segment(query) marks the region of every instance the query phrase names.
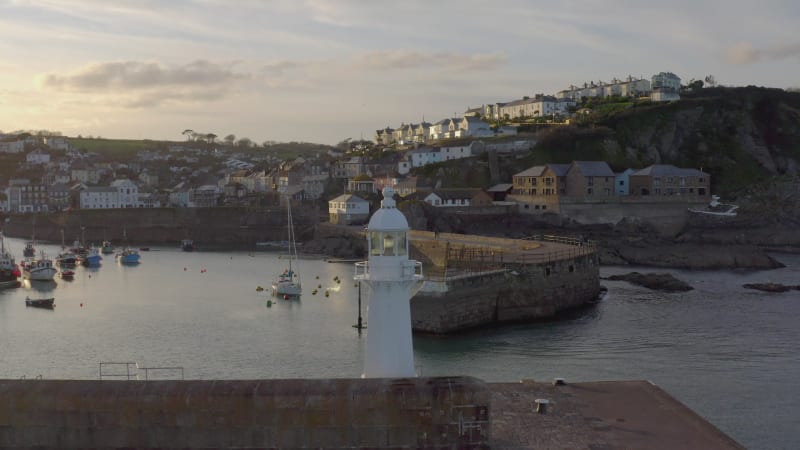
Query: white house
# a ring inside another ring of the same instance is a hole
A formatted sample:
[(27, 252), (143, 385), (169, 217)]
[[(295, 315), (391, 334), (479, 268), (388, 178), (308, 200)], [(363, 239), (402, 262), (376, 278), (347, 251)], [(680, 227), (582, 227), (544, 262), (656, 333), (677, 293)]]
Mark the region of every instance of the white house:
[(651, 84), (652, 89), (651, 96), (651, 101), (672, 101), (680, 99), (680, 78), (672, 72), (662, 72), (653, 76)]
[(472, 148), (473, 142), (468, 145), (454, 146), (444, 146), (439, 149), (441, 161), (449, 161), (449, 160), (465, 158), (473, 156), (472, 152)]
[(22, 140), (17, 140), (19, 141), (0, 142), (0, 153), (20, 153), (24, 151), (24, 146), (25, 142)]
[(480, 189), (436, 189), (421, 199), (434, 207), (466, 207), (472, 205), (485, 206), (491, 204), (493, 198)]
[(304, 199), (309, 200), (316, 200), (321, 197), (325, 189), (326, 184), (329, 178), (327, 174), (318, 174), (316, 175), (307, 175), (301, 178), (300, 182), (302, 186)]
[(48, 146), (52, 149), (61, 150), (68, 150), (70, 146), (68, 141), (66, 137), (60, 136), (45, 136), (43, 139), (43, 143)]
[(189, 194), (189, 190), (188, 186), (185, 182), (181, 182), (176, 185), (169, 194), (169, 205), (177, 207), (188, 207), (189, 199), (188, 201)]
[(407, 153), (411, 158), (411, 167), (421, 167), (430, 164), (436, 163), (441, 161), (441, 154), (438, 148), (422, 147), (417, 149), (412, 150)]
[(459, 129), (456, 134), (456, 137), (465, 137), (469, 136), (480, 137), (492, 136), (494, 134), (489, 124), (477, 117), (473, 116), (464, 116), (459, 125)]
[(117, 190), (118, 196), (118, 208), (139, 208), (139, 195), (138, 186), (130, 180), (126, 179), (120, 179), (111, 183), (111, 187)]
[(369, 202), (355, 195), (349, 194), (344, 194), (329, 201), (329, 212), (330, 222), (334, 224), (339, 224), (348, 225), (365, 223), (369, 216)]
[(50, 155), (46, 152), (40, 149), (36, 149), (26, 154), (26, 163), (33, 165), (39, 165), (48, 164), (50, 161)]
[(118, 192), (116, 188), (109, 186), (103, 186), (99, 187), (88, 187), (80, 192), (80, 209), (111, 209), (118, 208)]
[(402, 176), (407, 175), (410, 171), (411, 167), (411, 163), (409, 159), (403, 159), (398, 162), (398, 166), (397, 170), (398, 174)]
[(188, 207), (213, 207), (217, 206), (218, 200), (223, 194), (224, 192), (223, 188), (213, 185), (204, 185), (197, 188), (188, 190)]

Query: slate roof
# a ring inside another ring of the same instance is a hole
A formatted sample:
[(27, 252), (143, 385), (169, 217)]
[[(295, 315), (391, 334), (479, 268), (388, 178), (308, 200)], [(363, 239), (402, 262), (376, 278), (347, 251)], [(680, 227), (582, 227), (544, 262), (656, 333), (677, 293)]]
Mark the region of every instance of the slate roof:
[(477, 194), (481, 192), (481, 189), (434, 189), (431, 193), (435, 194), (443, 200), (467, 199), (471, 199)]
[(541, 176), (544, 171), (546, 167), (544, 166), (533, 166), (523, 171), (513, 175), (513, 176), (530, 177), (536, 177)]
[(487, 189), (487, 192), (506, 192), (511, 189), (513, 188), (513, 184), (509, 183), (501, 183), (503, 184), (498, 184)]
[(706, 176), (707, 174), (697, 169), (683, 168), (679, 168), (672, 165), (652, 165), (642, 169), (631, 173), (632, 176), (642, 176), (640, 175), (649, 176)]
[(593, 177), (598, 176), (602, 176), (615, 177), (614, 173), (605, 161), (574, 161), (573, 163), (583, 176), (589, 176)]
[(344, 194), (330, 200), (328, 201), (331, 202), (351, 202), (360, 203), (367, 202), (367, 201), (358, 196), (351, 194)]
[(547, 164), (546, 166), (552, 171), (559, 177), (566, 176), (570, 166), (570, 164)]

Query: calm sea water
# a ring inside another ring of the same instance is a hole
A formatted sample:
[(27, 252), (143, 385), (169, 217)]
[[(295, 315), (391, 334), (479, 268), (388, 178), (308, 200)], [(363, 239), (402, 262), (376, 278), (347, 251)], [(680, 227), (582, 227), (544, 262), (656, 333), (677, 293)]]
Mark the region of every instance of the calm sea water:
[[(107, 256), (101, 268), (77, 268), (75, 281), (25, 283), (21, 289), (0, 290), (0, 378), (37, 377), (67, 379), (98, 379), (100, 362), (132, 361), (148, 367), (181, 366), (190, 379), (225, 379), (359, 377), (365, 341), (352, 327), (357, 318), (357, 290), (352, 281), (353, 265), (311, 260), (299, 261), (305, 293), (300, 301), (277, 301), (267, 308), (268, 288), (274, 275), (285, 268), (286, 261), (274, 253), (222, 252), (184, 253), (175, 248), (152, 248), (137, 266), (120, 266)], [(800, 256), (776, 256), (789, 266), (784, 269), (760, 272), (671, 272), (696, 287), (693, 292), (676, 294), (659, 293), (620, 282), (604, 281), (610, 292), (605, 302), (554, 322), (509, 326), (444, 337), (415, 337), (415, 358), (422, 375), (471, 375), (490, 381), (513, 381), (524, 378), (546, 381), (558, 376), (574, 381), (629, 379), (647, 379), (659, 385), (747, 447), (757, 449), (797, 448), (800, 439), (800, 351), (800, 325), (800, 292), (766, 294), (741, 288), (742, 283), (769, 281), (800, 284)], [(57, 306), (53, 311), (25, 307), (24, 297), (55, 297)], [(21, 255), (23, 240), (5, 239), (16, 255)], [(602, 268), (602, 275), (625, 273), (638, 268)], [(57, 246), (43, 246), (50, 255), (56, 255)], [(320, 285), (317, 296), (309, 292)]]

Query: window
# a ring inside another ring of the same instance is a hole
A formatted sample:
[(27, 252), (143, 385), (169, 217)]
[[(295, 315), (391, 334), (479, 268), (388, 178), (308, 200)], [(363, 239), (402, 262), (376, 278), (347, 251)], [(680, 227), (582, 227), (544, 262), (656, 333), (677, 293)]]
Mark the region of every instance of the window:
[(657, 177), (653, 179), (653, 182), (654, 186), (660, 186), (660, 178)]
[(587, 193), (588, 195), (592, 195), (593, 193), (593, 188), (589, 187), (591, 188), (587, 188)]
[(624, 180), (620, 180), (619, 182), (619, 186), (623, 186), (625, 185), (625, 181)]
[(395, 239), (393, 233), (381, 233), (384, 234), (383, 239), (383, 249), (382, 256), (394, 256), (395, 252)]
[(370, 232), (370, 254), (375, 256), (379, 256), (381, 254), (381, 250), (380, 233), (376, 231), (372, 231), (374, 232)]
[(704, 181), (704, 178), (700, 177), (699, 179), (698, 177), (698, 182), (701, 183), (705, 182)]

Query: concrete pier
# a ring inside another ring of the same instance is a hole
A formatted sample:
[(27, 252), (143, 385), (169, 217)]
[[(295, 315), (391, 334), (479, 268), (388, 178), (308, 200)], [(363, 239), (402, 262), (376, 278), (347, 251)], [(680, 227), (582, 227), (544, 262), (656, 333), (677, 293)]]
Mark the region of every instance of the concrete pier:
[[(470, 377), (440, 377), (436, 378), (213, 381), (87, 381), (65, 380), (0, 380), (0, 449), (44, 448), (380, 448), (493, 449), (673, 449), (678, 448), (739, 449), (743, 447), (655, 385), (644, 381), (597, 382), (560, 384), (526, 381), (515, 383), (487, 383)], [(536, 400), (547, 400), (547, 410), (536, 411)]]

